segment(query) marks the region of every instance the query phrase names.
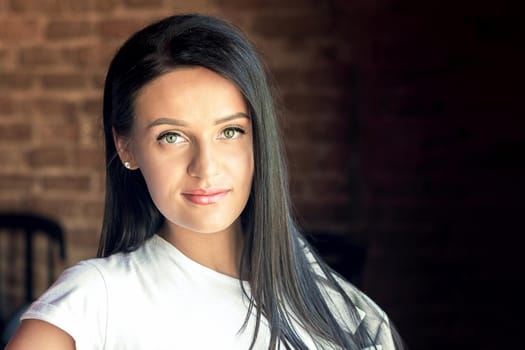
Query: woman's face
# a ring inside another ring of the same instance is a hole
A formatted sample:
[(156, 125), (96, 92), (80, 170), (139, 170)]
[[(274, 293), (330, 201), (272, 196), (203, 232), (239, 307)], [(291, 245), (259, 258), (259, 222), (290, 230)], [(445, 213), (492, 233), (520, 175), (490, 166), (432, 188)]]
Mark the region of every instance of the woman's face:
[(163, 75), (143, 87), (135, 101), (135, 112), (136, 116), (131, 139), (126, 149), (126, 140), (116, 137), (122, 161), (130, 161), (132, 168), (138, 168), (142, 173), (154, 203), (166, 219), (170, 231), (181, 229), (202, 233), (213, 233), (229, 229), (238, 219), (246, 204), (250, 193), (254, 169), (252, 125), (245, 101), (235, 85), (218, 74), (201, 67), (178, 68)]

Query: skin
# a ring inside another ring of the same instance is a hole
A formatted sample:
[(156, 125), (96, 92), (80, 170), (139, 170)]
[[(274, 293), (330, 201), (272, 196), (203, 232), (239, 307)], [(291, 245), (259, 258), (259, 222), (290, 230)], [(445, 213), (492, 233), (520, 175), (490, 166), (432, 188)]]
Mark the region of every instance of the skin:
[[(177, 69), (161, 76), (144, 87), (136, 98), (135, 105), (136, 118), (131, 139), (116, 135), (116, 141), (122, 161), (129, 161), (132, 168), (142, 172), (152, 198), (156, 206), (167, 220), (160, 234), (193, 260), (222, 273), (237, 277), (240, 252), (242, 245), (242, 235), (239, 217), (249, 197), (254, 169), (251, 120), (243, 97), (234, 84), (210, 70), (200, 67)], [(204, 196), (190, 195), (199, 190), (220, 191), (222, 199), (213, 204), (195, 204), (192, 200), (209, 200)]]
[[(242, 245), (242, 233), (239, 217), (249, 198), (254, 169), (252, 126), (245, 100), (235, 85), (219, 75), (202, 67), (181, 68), (166, 73), (144, 86), (135, 100), (135, 121), (131, 135), (127, 137), (113, 133), (121, 161), (130, 163), (130, 171), (141, 171), (153, 201), (166, 220), (159, 234), (196, 262), (227, 275), (238, 277), (239, 264)], [(76, 349), (72, 337), (60, 329), (46, 322), (37, 320), (24, 320), (6, 349), (10, 350), (33, 349), (41, 350), (54, 349)]]
[(45, 350), (72, 350), (76, 349), (74, 340), (70, 335), (59, 328), (44, 321), (29, 319), (31, 320), (24, 320), (13, 336), (5, 349), (8, 350), (22, 350), (26, 349)]

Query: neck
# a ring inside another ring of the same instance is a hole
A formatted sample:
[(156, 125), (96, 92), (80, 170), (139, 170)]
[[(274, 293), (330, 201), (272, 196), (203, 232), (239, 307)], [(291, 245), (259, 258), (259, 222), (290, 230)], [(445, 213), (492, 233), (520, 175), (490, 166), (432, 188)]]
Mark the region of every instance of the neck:
[(242, 232), (240, 221), (238, 220), (228, 228), (222, 231), (214, 233), (200, 233), (191, 231), (166, 222), (160, 233), (161, 236), (176, 247), (189, 258), (201, 264), (218, 272), (232, 277), (239, 278), (239, 268), (241, 254), (243, 245)]

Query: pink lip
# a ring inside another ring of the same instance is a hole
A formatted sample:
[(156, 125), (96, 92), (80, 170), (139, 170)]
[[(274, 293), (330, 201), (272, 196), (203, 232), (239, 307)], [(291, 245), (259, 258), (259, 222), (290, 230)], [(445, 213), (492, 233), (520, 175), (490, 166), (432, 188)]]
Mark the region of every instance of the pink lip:
[(209, 189), (200, 189), (190, 190), (182, 192), (182, 194), (186, 199), (195, 204), (204, 205), (209, 205), (214, 204), (222, 200), (230, 191), (230, 189), (218, 188), (213, 188)]

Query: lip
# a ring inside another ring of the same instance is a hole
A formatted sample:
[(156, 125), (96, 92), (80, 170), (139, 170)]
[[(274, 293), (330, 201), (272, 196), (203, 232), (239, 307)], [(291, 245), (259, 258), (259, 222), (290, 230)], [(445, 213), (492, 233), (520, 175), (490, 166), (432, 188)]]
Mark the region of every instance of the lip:
[(203, 205), (209, 205), (214, 204), (220, 201), (226, 197), (230, 191), (230, 189), (224, 188), (210, 188), (206, 189), (194, 189), (185, 191), (180, 194), (184, 197), (189, 201), (194, 204)]

